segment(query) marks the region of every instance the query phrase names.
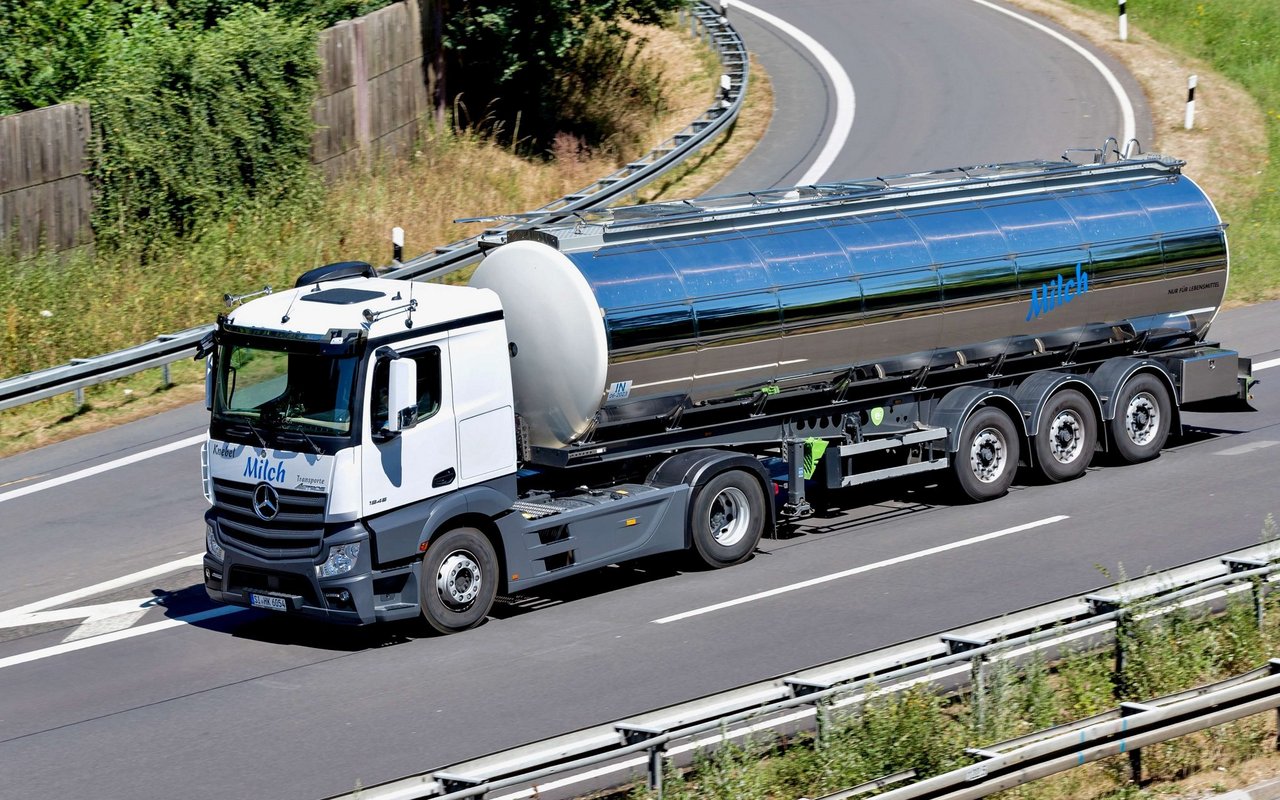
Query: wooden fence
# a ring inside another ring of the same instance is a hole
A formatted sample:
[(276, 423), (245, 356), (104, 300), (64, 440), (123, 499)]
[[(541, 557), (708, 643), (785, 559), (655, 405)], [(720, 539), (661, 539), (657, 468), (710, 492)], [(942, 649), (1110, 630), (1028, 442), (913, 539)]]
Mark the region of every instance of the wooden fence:
[[(312, 118), (317, 127), (312, 139), (311, 158), (328, 180), (365, 167), (373, 157), (404, 155), (411, 151), (433, 98), (440, 22), (438, 0), (404, 0), (323, 31), (317, 45), (322, 64)], [(13, 248), (22, 258), (32, 255), (42, 246), (61, 251), (93, 241), (90, 225), (91, 197), (85, 174), (91, 115), (86, 104), (64, 104), (0, 118), (0, 248)], [(434, 57), (424, 64), (424, 37)]]
[[(406, 155), (415, 144), (424, 116), (429, 108), (428, 73), (424, 66), (424, 26), (418, 0), (407, 0), (325, 30), (318, 46), (322, 63), (319, 96), (311, 111), (317, 130), (312, 141), (312, 161), (330, 178), (352, 172), (373, 157)], [(435, 2), (423, 3), (433, 15)]]
[(93, 238), (89, 223), (91, 200), (88, 182), (84, 174), (90, 125), (89, 107), (84, 104), (63, 104), (12, 115), (0, 116), (0, 247), (13, 250), (22, 258), (31, 256), (42, 246), (61, 251), (89, 243)]

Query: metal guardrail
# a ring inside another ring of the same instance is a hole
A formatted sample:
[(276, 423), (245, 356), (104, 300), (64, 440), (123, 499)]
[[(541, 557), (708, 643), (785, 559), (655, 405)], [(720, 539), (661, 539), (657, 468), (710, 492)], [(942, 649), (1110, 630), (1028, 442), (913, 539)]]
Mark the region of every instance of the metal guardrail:
[[(1115, 709), (1087, 719), (1052, 728), (969, 753), (978, 759), (974, 764), (877, 795), (880, 800), (975, 800), (1115, 755), (1128, 754), (1135, 784), (1141, 785), (1141, 749), (1145, 747), (1280, 707), (1280, 659), (1271, 659), (1267, 666), (1223, 681), (1143, 703), (1125, 703)], [(851, 796), (842, 791), (819, 800), (838, 800)]]
[[(700, 0), (689, 12), (689, 29), (716, 48), (723, 70), (716, 102), (683, 129), (638, 159), (613, 173), (520, 217), (520, 221), (497, 226), (483, 235), (499, 231), (534, 227), (559, 221), (585, 210), (599, 208), (640, 189), (686, 160), (730, 126), (741, 111), (748, 84), (748, 56), (744, 43), (723, 15), (705, 0)], [(214, 328), (210, 324), (159, 337), (144, 344), (90, 358), (74, 359), (67, 364), (0, 380), (0, 410), (74, 391), (155, 367), (165, 367), (190, 355), (202, 337)], [(424, 279), (461, 268), (481, 255), (477, 235), (440, 247), (420, 257), (379, 272), (385, 277), (400, 279)]]
[[(872, 694), (899, 691), (920, 683), (969, 679), (982, 684), (986, 670), (995, 662), (1024, 658), (1036, 652), (1060, 648), (1085, 638), (1093, 642), (1113, 636), (1116, 624), (1220, 600), (1226, 595), (1250, 591), (1259, 610), (1267, 587), (1280, 579), (1280, 542), (1272, 542), (1116, 585), (1100, 592), (1077, 596), (745, 687), (582, 730), (333, 797), (328, 800), (457, 800), (493, 796), (497, 799), (546, 795), (587, 779), (591, 790), (625, 785), (640, 771), (660, 793), (664, 766), (669, 758), (735, 738), (815, 722), (820, 740), (833, 710), (863, 703)], [(1026, 737), (989, 750), (1005, 758), (1028, 742)], [(1173, 695), (1170, 703), (1201, 695), (1203, 689)], [(1014, 764), (989, 760), (992, 774)], [(506, 789), (517, 790), (508, 795), (492, 795)]]

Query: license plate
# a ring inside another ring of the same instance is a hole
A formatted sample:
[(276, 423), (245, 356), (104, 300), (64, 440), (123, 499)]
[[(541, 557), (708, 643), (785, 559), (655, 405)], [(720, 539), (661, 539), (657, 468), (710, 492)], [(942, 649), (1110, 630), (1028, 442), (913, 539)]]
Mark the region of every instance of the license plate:
[(277, 611), (288, 611), (287, 599), (283, 597), (250, 593), (249, 598), (251, 606), (261, 608)]

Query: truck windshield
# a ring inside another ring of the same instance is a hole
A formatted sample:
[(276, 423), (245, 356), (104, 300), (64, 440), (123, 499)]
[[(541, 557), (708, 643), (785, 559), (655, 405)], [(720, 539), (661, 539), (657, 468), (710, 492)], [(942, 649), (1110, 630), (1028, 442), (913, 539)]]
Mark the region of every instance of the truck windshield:
[(351, 355), (338, 356), (291, 353), (235, 344), (223, 344), (218, 353), (213, 413), (215, 418), (228, 424), (247, 423), (262, 430), (346, 437), (350, 433), (358, 357)]

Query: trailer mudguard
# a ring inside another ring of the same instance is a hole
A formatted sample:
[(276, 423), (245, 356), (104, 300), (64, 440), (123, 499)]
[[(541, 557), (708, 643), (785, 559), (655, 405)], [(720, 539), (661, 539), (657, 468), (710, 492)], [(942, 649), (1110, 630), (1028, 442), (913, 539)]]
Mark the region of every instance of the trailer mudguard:
[(1176, 432), (1180, 423), (1176, 388), (1173, 379), (1163, 364), (1153, 359), (1122, 357), (1106, 361), (1095, 371), (1086, 377), (1100, 401), (1102, 420), (1109, 421), (1114, 418), (1116, 410), (1112, 401), (1126, 382), (1135, 374), (1142, 371), (1151, 372), (1159, 378), (1169, 393), (1171, 410), (1174, 416), (1171, 432)]
[(960, 386), (947, 393), (938, 404), (931, 415), (930, 424), (947, 428), (947, 453), (955, 453), (959, 447), (959, 435), (967, 418), (978, 408), (989, 405), (999, 407), (1009, 414), (1018, 426), (1025, 444), (1027, 436), (1026, 420), (1014, 398), (1005, 390), (973, 386)]
[(1080, 376), (1058, 372), (1045, 372), (1031, 375), (1020, 384), (1014, 392), (1014, 397), (1024, 421), (1028, 437), (1037, 436), (1042, 411), (1049, 398), (1060, 389), (1068, 387), (1079, 390), (1092, 403), (1095, 413), (1101, 421), (1101, 403), (1093, 386)]

